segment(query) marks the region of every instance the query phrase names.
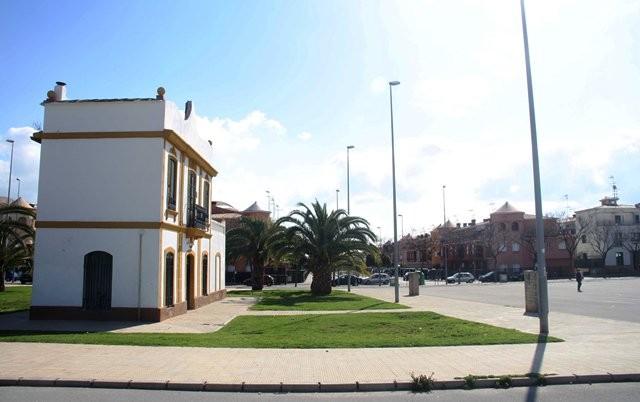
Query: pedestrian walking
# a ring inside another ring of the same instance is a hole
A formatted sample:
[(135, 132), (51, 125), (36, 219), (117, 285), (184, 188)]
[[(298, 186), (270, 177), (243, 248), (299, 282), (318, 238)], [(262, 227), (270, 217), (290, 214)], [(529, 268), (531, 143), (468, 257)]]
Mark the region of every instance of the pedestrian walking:
[(581, 289), (582, 281), (584, 277), (581, 271), (576, 269), (577, 292), (581, 292)]

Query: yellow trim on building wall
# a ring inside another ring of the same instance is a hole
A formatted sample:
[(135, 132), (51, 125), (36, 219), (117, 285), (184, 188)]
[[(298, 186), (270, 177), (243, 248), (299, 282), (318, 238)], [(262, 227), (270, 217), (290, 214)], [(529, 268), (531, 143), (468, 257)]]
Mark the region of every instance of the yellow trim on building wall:
[(210, 164), (190, 145), (176, 132), (170, 129), (166, 129), (161, 131), (146, 131), (124, 132), (40, 132), (33, 134), (32, 138), (38, 142), (45, 140), (72, 139), (113, 139), (136, 138), (163, 138), (185, 154), (210, 175), (217, 176), (217, 170)]
[(163, 229), (190, 235), (189, 237), (200, 237), (211, 238), (212, 235), (200, 229), (177, 225), (165, 222), (126, 221), (36, 221), (36, 228), (71, 229), (146, 229), (159, 230)]

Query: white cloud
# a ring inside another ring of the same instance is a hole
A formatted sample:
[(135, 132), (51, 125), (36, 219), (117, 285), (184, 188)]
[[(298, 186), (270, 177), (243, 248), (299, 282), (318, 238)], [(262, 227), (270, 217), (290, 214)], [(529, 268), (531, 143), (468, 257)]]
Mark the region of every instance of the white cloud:
[(386, 80), (382, 77), (375, 77), (370, 83), (370, 91), (375, 94), (383, 93), (386, 89), (388, 84)]
[(298, 136), (299, 139), (303, 141), (307, 141), (311, 139), (312, 138), (312, 134), (310, 132), (304, 131), (305, 132), (301, 132)]
[[(13, 127), (8, 129), (3, 138), (15, 140), (14, 145), (13, 165), (11, 189), (11, 199), (16, 198), (18, 193), (18, 183), (16, 179), (20, 177), (20, 195), (30, 202), (36, 202), (40, 155), (40, 145), (30, 139), (31, 135), (37, 130), (31, 127)], [(10, 144), (3, 141), (0, 147), (0, 180), (2, 191), (1, 195), (6, 196), (11, 154), (11, 148)]]

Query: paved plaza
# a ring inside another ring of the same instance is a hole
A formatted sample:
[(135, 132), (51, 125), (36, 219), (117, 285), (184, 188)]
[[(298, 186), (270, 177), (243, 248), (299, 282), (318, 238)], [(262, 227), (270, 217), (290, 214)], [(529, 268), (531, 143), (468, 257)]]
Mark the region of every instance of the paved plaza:
[[(577, 292), (577, 285), (575, 281), (565, 279), (548, 281), (550, 311), (640, 323), (640, 278), (584, 278), (581, 294)], [(494, 283), (484, 283), (476, 282), (472, 284), (439, 284), (422, 288), (426, 294), (451, 299), (473, 301), (503, 306), (516, 307), (524, 309), (524, 282)]]
[[(411, 373), (426, 374), (434, 373), (436, 379), (445, 380), (470, 374), (485, 375), (514, 374), (532, 372), (551, 373), (560, 375), (621, 373), (640, 373), (640, 323), (633, 319), (616, 320), (593, 316), (573, 314), (552, 309), (550, 316), (551, 334), (566, 340), (560, 343), (481, 346), (343, 349), (279, 349), (156, 347), (90, 345), (9, 343), (0, 344), (4, 352), (0, 365), (1, 377), (93, 379), (113, 380), (206, 382), (212, 384), (299, 384), (409, 381)], [(451, 316), (534, 333), (538, 331), (538, 318), (523, 314), (523, 307), (510, 307), (509, 295), (517, 290), (518, 284), (488, 284), (480, 285), (425, 286), (418, 297), (406, 296), (408, 289), (403, 287), (401, 301), (415, 311), (429, 310)], [(198, 323), (215, 321), (202, 316), (225, 310), (237, 309), (238, 314), (266, 314), (247, 311), (248, 303), (230, 298), (223, 302), (214, 303), (196, 314), (191, 313), (160, 323), (168, 328), (198, 328)], [(393, 300), (393, 287), (360, 286), (353, 288), (354, 292), (387, 300)], [(605, 283), (633, 288), (638, 281), (634, 279), (615, 279)], [(484, 302), (454, 299), (456, 294), (481, 298), (484, 291)], [(597, 285), (594, 281), (586, 283), (584, 297)], [(550, 287), (563, 286), (552, 283)]]

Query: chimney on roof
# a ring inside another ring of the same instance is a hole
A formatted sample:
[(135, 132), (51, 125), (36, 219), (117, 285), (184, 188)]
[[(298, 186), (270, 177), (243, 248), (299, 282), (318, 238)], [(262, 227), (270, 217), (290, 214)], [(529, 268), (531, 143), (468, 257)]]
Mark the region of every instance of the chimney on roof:
[(459, 228), (461, 227), (461, 224), (460, 223), (456, 223), (456, 227)]
[(467, 227), (467, 223), (465, 223), (467, 222), (463, 223), (463, 227), (466, 228)]
[(55, 97), (55, 101), (62, 101), (67, 99), (66, 92), (66, 83), (57, 80), (56, 85), (54, 88)]
[(475, 226), (476, 222), (476, 219), (472, 219), (470, 225), (471, 226)]
[(487, 222), (491, 220), (489, 218), (485, 218), (484, 220), (483, 218), (483, 222)]

